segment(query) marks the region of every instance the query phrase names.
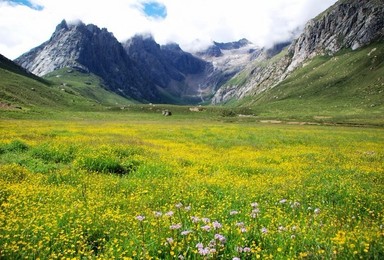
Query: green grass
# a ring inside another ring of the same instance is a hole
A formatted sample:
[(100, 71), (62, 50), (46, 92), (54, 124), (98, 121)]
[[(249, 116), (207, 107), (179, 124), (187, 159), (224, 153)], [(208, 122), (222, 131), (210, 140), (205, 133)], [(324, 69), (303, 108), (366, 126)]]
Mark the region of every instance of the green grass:
[(286, 120), (297, 120), (324, 121), (357, 124), (362, 123), (383, 125), (384, 119), (384, 43), (377, 43), (356, 51), (344, 50), (332, 57), (328, 56), (318, 56), (291, 74), (288, 78), (272, 89), (257, 96), (250, 96), (239, 102), (244, 106), (251, 107), (258, 111), (258, 115), (264, 118), (276, 118)]
[(69, 113), (76, 111), (104, 111), (114, 107), (122, 107), (136, 103), (109, 91), (105, 88), (99, 78), (93, 75), (66, 68), (51, 73), (44, 79), (28, 73), (16, 64), (3, 57), (0, 61), (0, 117), (11, 117), (15, 118), (32, 117), (49, 117), (53, 116), (59, 112), (65, 111)]
[[(257, 97), (249, 97), (239, 106), (205, 106), (198, 112), (190, 111), (189, 106), (136, 104), (106, 92), (101, 87), (102, 83), (95, 76), (62, 70), (49, 75), (50, 84), (4, 68), (0, 69), (0, 102), (5, 105), (0, 111), (0, 259), (53, 259), (57, 258), (108, 259), (172, 259), (183, 256), (187, 259), (287, 259), (383, 259), (383, 183), (384, 138), (382, 128), (369, 126), (383, 126), (383, 44), (377, 44), (355, 52), (345, 51), (333, 57), (317, 57), (275, 88)], [(265, 119), (302, 120), (323, 123), (365, 125), (360, 127), (264, 124), (258, 122)], [(165, 109), (172, 111), (173, 116), (165, 117), (160, 113)]]
[(12, 61), (5, 57), (0, 54), (0, 68), (10, 71), (16, 74), (22, 75), (23, 76), (28, 77), (46, 84), (47, 82), (43, 79), (34, 75)]
[(80, 110), (101, 109), (101, 106), (94, 101), (95, 100), (86, 99), (78, 95), (75, 95), (66, 91), (63, 91), (58, 87), (53, 84), (44, 83), (36, 80), (33, 78), (22, 75), (6, 70), (0, 68), (0, 102), (7, 108), (13, 111), (16, 106), (23, 112), (26, 112), (30, 110), (37, 112), (56, 110)]
[(50, 73), (44, 77), (47, 80), (54, 83), (60, 90), (74, 95), (83, 97), (88, 100), (95, 101), (100, 104), (106, 106), (123, 106), (136, 103), (108, 90), (106, 88), (100, 78), (90, 73), (86, 73), (80, 72), (74, 69), (64, 68)]
[(119, 117), (127, 112), (113, 112), (106, 119), (93, 117), (67, 120), (1, 120), (0, 126), (0, 259), (52, 259), (56, 258), (109, 259), (173, 259), (183, 256), (187, 259), (230, 259), (237, 257), (244, 259), (361, 259), (381, 259), (383, 255), (383, 184), (384, 135), (382, 129), (326, 126), (276, 125), (243, 122), (232, 123), (204, 120), (197, 118), (157, 117), (153, 114), (141, 112), (142, 118)]

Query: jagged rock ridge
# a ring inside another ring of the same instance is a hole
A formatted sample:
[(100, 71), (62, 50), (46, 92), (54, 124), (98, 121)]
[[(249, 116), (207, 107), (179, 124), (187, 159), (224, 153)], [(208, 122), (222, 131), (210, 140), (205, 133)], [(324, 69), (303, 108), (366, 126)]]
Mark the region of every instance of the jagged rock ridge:
[(86, 25), (80, 22), (79, 24), (69, 25), (63, 20), (57, 27), (51, 38), (46, 42), (16, 59), (16, 62), (36, 75), (42, 76), (57, 69), (68, 67), (74, 68), (86, 72), (91, 72), (103, 79), (110, 90), (127, 97), (142, 101), (149, 100), (155, 102), (162, 102), (161, 96), (156, 89), (153, 83), (147, 80), (127, 54), (122, 46), (113, 35), (105, 29), (101, 29), (94, 25)]
[(331, 55), (344, 48), (349, 48), (353, 50), (364, 46), (377, 39), (384, 37), (384, 0), (361, 0), (359, 1), (353, 0), (343, 1), (338, 2), (332, 7), (327, 10), (316, 18), (309, 21), (306, 25), (304, 31), (301, 35), (290, 48), (290, 53), (293, 53), (292, 61), (287, 71), (291, 71), (304, 61), (319, 54), (327, 54)]
[(74, 24), (68, 24), (64, 19), (56, 28), (54, 33), (48, 41), (26, 53), (15, 60), (19, 64), (36, 75), (43, 76), (55, 70), (68, 67), (87, 73), (90, 72), (102, 78), (107, 88), (121, 95), (144, 102), (185, 103), (191, 104), (208, 101), (219, 87), (240, 70), (254, 57), (257, 52), (254, 46), (244, 38), (238, 42), (224, 43), (213, 43), (221, 52), (221, 57), (204, 57), (185, 52), (177, 44), (173, 43), (161, 46), (157, 44), (151, 35), (137, 35), (123, 43), (119, 43), (113, 34), (92, 24), (86, 25), (81, 22)]
[(195, 53), (195, 55), (211, 63), (212, 64), (212, 68), (207, 79), (205, 80), (205, 84), (212, 86), (213, 91), (212, 94), (215, 94), (218, 89), (239, 72), (243, 70), (248, 64), (259, 57), (262, 52), (261, 48), (246, 39), (242, 39), (235, 42), (223, 43), (215, 42), (205, 50)]
[(194, 103), (199, 102), (204, 98), (199, 88), (202, 84), (203, 80), (207, 77), (206, 72), (210, 70), (211, 64), (182, 50), (179, 45), (173, 43), (161, 46), (157, 44), (151, 35), (137, 35), (123, 43), (123, 45), (129, 57), (134, 60), (143, 73), (158, 87), (172, 96), (181, 100), (181, 101)]
[(70, 67), (87, 73), (91, 72), (103, 79), (107, 88), (119, 94), (142, 102), (187, 103), (197, 103), (206, 100), (212, 93), (211, 84), (206, 84), (212, 69), (212, 64), (184, 51), (176, 44), (170, 44), (161, 46), (156, 43), (151, 36), (136, 36), (122, 44), (117, 41), (113, 34), (92, 24), (86, 25), (81, 23), (68, 25), (64, 19), (56, 28), (54, 33), (48, 41), (17, 58), (16, 62), (36, 75), (43, 76), (55, 70), (66, 67)]
[(353, 50), (369, 44), (376, 40), (384, 38), (384, 0), (345, 0), (338, 2), (314, 19), (311, 20), (307, 23), (303, 32), (289, 47), (281, 57), (263, 60), (263, 66), (256, 62), (248, 65), (242, 73), (247, 75), (245, 80), (238, 84), (228, 84), (221, 88), (215, 95), (212, 101), (214, 103), (224, 102), (234, 98), (239, 99), (248, 95), (256, 95), (274, 86), (289, 76), (292, 71), (317, 55), (332, 55), (343, 48), (348, 48)]
[(158, 45), (151, 36), (136, 36), (121, 45), (114, 36), (105, 29), (100, 29), (96, 26), (81, 23), (69, 25), (64, 21), (58, 25), (50, 40), (18, 58), (16, 62), (37, 75), (44, 75), (56, 69), (70, 67), (96, 74), (104, 80), (107, 87), (118, 94), (144, 102), (195, 103), (208, 100), (213, 95), (212, 103), (221, 103), (234, 98), (238, 99), (248, 95), (256, 95), (271, 88), (289, 76), (291, 72), (316, 55), (331, 55), (343, 48), (356, 49), (384, 36), (384, 0), (344, 0), (337, 3), (314, 19), (308, 22), (301, 35), (286, 49), (287, 43), (279, 43), (270, 49), (262, 49), (245, 39), (230, 43), (213, 42), (207, 50), (192, 54), (185, 52), (176, 44)]

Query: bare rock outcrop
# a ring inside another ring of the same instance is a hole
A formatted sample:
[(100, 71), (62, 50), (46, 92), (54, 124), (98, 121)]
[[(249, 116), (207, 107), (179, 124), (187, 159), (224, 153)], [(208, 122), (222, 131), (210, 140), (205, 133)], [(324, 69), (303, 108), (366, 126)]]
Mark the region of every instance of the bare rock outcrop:
[(227, 84), (218, 90), (212, 100), (213, 104), (224, 102), (234, 98), (239, 99), (248, 95), (256, 95), (264, 91), (273, 87), (290, 75), (290, 73), (310, 59), (318, 55), (332, 55), (344, 48), (355, 50), (371, 43), (377, 40), (384, 38), (384, 0), (340, 0), (324, 12), (308, 22), (305, 27), (302, 33), (285, 51), (284, 55), (281, 53), (276, 56), (261, 55), (258, 60), (236, 75), (233, 79), (245, 77), (244, 81), (234, 80), (237, 84)]

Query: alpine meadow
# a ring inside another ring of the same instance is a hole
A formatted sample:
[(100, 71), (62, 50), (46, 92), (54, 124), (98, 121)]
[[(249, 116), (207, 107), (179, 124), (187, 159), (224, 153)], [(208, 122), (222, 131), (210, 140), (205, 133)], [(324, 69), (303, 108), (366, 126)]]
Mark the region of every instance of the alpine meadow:
[(351, 259), (355, 258), (380, 259), (383, 255), (383, 207), (384, 135), (382, 129), (339, 127), (210, 122), (202, 120), (140, 121), (135, 119), (122, 121), (96, 120), (67, 121), (53, 120), (6, 120), (1, 122), (1, 231), (2, 257), (6, 259), (32, 258), (37, 259), (91, 258), (100, 259), (231, 259), (237, 257), (242, 259), (331, 258)]
[[(253, 259), (384, 259), (384, 0), (340, 0), (303, 26), (298, 36), (270, 47), (258, 46), (246, 39), (233, 42), (214, 42), (204, 50), (188, 52), (175, 43), (159, 45), (152, 35), (137, 35), (121, 43), (105, 28), (101, 29), (95, 25), (61, 20), (50, 39), (12, 61), (0, 54), (0, 260), (17, 259), (149, 259), (243, 260)], [(46, 2), (25, 1), (23, 8), (43, 14)], [(158, 23), (168, 20), (167, 4), (154, 1), (146, 4), (161, 7), (163, 17), (149, 18)], [(19, 8), (18, 1), (5, 1), (0, 7)]]

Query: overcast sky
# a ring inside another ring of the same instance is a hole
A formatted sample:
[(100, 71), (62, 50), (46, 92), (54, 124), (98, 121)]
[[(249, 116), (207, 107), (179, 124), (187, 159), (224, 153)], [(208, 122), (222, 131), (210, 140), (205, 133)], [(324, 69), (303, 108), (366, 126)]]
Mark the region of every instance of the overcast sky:
[(64, 19), (71, 21), (81, 20), (87, 24), (92, 23), (101, 28), (107, 28), (119, 41), (123, 41), (138, 33), (151, 33), (157, 42), (163, 44), (169, 42), (179, 43), (183, 49), (188, 50), (205, 46), (213, 41), (224, 42), (234, 41), (245, 38), (260, 46), (269, 46), (274, 43), (287, 40), (295, 30), (336, 2), (335, 0), (204, 0), (80, 0), (0, 0), (0, 54), (12, 59), (17, 57), (49, 39), (58, 24)]

